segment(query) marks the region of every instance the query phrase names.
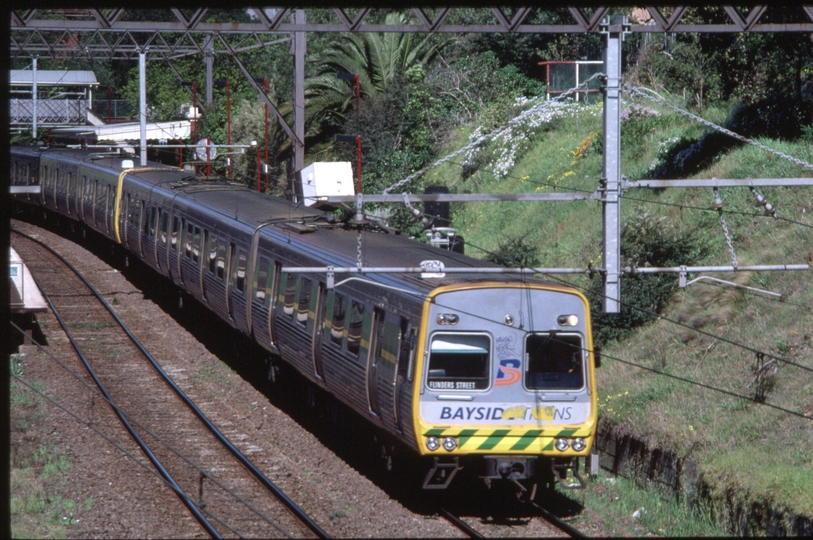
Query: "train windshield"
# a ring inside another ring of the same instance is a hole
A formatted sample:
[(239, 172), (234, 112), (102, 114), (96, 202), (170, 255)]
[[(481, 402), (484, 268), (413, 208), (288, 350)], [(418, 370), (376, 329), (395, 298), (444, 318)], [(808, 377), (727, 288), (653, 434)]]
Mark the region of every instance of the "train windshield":
[(489, 378), (490, 336), (481, 334), (443, 334), (434, 334), (431, 341), (427, 384), (430, 389), (447, 390), (477, 390), (489, 388)]
[(583, 387), (584, 383), (583, 368), (583, 349), (581, 336), (577, 334), (566, 334), (555, 332), (528, 335), (526, 341), (525, 382), (527, 389), (542, 390), (577, 390)]

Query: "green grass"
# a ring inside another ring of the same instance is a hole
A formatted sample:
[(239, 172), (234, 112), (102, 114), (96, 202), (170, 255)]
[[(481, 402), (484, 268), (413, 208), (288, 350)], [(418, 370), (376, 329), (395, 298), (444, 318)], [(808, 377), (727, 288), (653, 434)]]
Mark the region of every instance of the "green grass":
[(578, 528), (600, 521), (602, 529), (612, 536), (666, 536), (673, 537), (727, 536), (726, 531), (716, 524), (711, 512), (708, 508), (700, 507), (690, 508), (686, 502), (672, 497), (663, 498), (653, 486), (642, 488), (633, 481), (622, 478), (611, 477), (602, 471), (589, 482), (588, 488), (574, 494), (586, 510), (580, 518), (571, 523)]
[[(64, 453), (59, 445), (52, 442), (53, 438), (51, 432), (46, 433), (43, 420), (50, 414), (45, 400), (12, 378), (10, 387), (11, 421), (10, 506), (12, 538), (66, 538), (67, 528), (74, 524), (80, 515), (92, 509), (93, 499), (88, 499), (80, 506), (73, 500), (62, 496), (68, 486), (66, 473), (72, 466), (69, 457)], [(15, 356), (12, 360), (12, 373), (19, 377), (24, 372), (25, 360)], [(36, 381), (29, 381), (32, 387), (42, 391), (43, 383)]]
[[(748, 501), (763, 501), (787, 511), (813, 516), (813, 485), (813, 464), (808, 456), (813, 442), (813, 419), (802, 414), (813, 409), (813, 384), (810, 371), (791, 365), (791, 361), (813, 370), (813, 282), (810, 272), (738, 272), (711, 276), (785, 295), (783, 303), (755, 293), (702, 281), (675, 292), (661, 319), (639, 329), (632, 337), (605, 345), (603, 365), (598, 372), (601, 415), (654, 446), (669, 449), (698, 462), (712, 498), (723, 505), (731, 489)], [(453, 224), (465, 238), (467, 254), (482, 258), (508, 237), (524, 237), (538, 246), (542, 267), (601, 265), (601, 204), (594, 201), (523, 203), (474, 203), (453, 205)], [(601, 154), (583, 151), (589, 134), (601, 131), (601, 117), (580, 114), (577, 129), (574, 117), (558, 120), (554, 128), (538, 134), (505, 179), (482, 170), (463, 182), (459, 166), (444, 165), (427, 183), (447, 184), (452, 192), (550, 191), (567, 187), (595, 191), (601, 174)], [(813, 249), (813, 227), (762, 216), (748, 187), (720, 189), (727, 223), (739, 265), (806, 264)], [(730, 265), (732, 261), (717, 211), (706, 211), (714, 200), (712, 189), (629, 189), (621, 203), (622, 221), (646, 212), (669, 223), (708, 249), (702, 265)], [(646, 121), (622, 136), (634, 143), (622, 147), (622, 174), (639, 179), (654, 160), (659, 142), (672, 137), (698, 137), (704, 129), (677, 115), (665, 113), (655, 121)], [(812, 172), (752, 146), (741, 146), (721, 155), (696, 178), (751, 178), (812, 177)], [(813, 187), (778, 187), (756, 189), (777, 208), (778, 216), (813, 226)], [(813, 163), (813, 147), (803, 142), (760, 140), (763, 144)], [(720, 340), (714, 336), (786, 359), (757, 381), (753, 370), (761, 362), (756, 353)], [(703, 113), (714, 122), (723, 123), (729, 110), (719, 106)], [(774, 409), (752, 402), (762, 385), (766, 402), (791, 412)], [(565, 280), (582, 288), (589, 284), (587, 277), (573, 276)], [(733, 395), (701, 387), (693, 382), (723, 390)]]

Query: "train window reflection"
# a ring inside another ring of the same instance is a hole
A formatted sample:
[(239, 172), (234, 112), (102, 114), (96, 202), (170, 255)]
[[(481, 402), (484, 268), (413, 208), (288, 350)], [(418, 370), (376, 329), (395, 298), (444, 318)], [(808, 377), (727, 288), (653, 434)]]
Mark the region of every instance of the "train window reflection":
[(263, 257), (260, 257), (257, 264), (255, 290), (256, 290), (255, 294), (257, 299), (264, 300), (266, 297), (266, 291), (269, 273), (269, 261)]
[(529, 335), (526, 340), (525, 382), (528, 389), (576, 390), (582, 388), (584, 384), (583, 370), (584, 358), (581, 336), (577, 334), (566, 334), (554, 332)]
[(300, 289), (299, 301), (297, 310), (296, 319), (300, 324), (305, 325), (307, 324), (311, 293), (312, 289), (312, 284), (310, 280), (306, 279), (302, 279), (302, 283)]
[(218, 279), (222, 280), (224, 279), (225, 265), (227, 250), (226, 239), (221, 238), (218, 243), (218, 250), (216, 266), (216, 274)]
[(245, 288), (245, 281), (246, 271), (247, 257), (245, 252), (239, 249), (238, 254), (238, 260), (235, 278), (236, 278), (235, 282), (237, 289), (241, 292), (243, 292)]
[(347, 351), (353, 354), (358, 355), (360, 351), (361, 336), (364, 316), (364, 311), (365, 307), (363, 303), (353, 300), (351, 303), (350, 316), (347, 340)]
[(297, 282), (296, 277), (290, 274), (286, 274), (286, 284), (283, 302), (283, 312), (289, 316), (293, 315), (294, 307), (294, 302)]
[(454, 334), (441, 333), (433, 335), (430, 347), (429, 367), (427, 385), (430, 389), (447, 390), (477, 390), (489, 388), (489, 369), (490, 347), (491, 341), (489, 335), (464, 333)]
[(341, 346), (343, 338), (346, 312), (346, 298), (343, 294), (336, 293), (334, 299), (332, 320), (331, 322), (330, 337), (331, 341)]

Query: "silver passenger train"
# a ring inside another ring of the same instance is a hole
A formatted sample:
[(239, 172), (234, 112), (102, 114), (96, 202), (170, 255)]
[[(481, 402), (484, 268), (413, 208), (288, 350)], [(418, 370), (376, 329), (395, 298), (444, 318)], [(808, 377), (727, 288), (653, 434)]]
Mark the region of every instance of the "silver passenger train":
[[(11, 147), (11, 185), (41, 185), (41, 193), (14, 195), (19, 202), (39, 206), (77, 221), (114, 241), (222, 318), (374, 425), (381, 435), (417, 455), (428, 456), (424, 489), (445, 489), (463, 466), (487, 481), (511, 481), (523, 490), (541, 481), (552, 482), (573, 473), (578, 482), (567, 481), (568, 486), (584, 486), (578, 473), (579, 459), (589, 455), (597, 429), (597, 401), (590, 317), (587, 299), (577, 291), (534, 278), (496, 272), (466, 274), (366, 273), (333, 287), (326, 273), (297, 272), (298, 267), (353, 267), (357, 261), (357, 232), (330, 221), (331, 215), (237, 185), (154, 163), (139, 168), (124, 155), (103, 155), (80, 149)], [(500, 267), (397, 235), (362, 230), (364, 267), (417, 267), (429, 259), (456, 268)]]

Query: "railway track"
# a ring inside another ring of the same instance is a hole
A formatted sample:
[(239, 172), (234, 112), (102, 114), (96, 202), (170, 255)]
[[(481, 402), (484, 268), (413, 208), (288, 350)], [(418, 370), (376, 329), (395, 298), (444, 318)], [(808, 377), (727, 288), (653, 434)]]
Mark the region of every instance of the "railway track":
[(172, 381), (116, 315), (114, 311), (77, 269), (41, 242), (12, 229), (22, 239), (15, 247), (38, 278), (38, 284), (99, 391), (90, 395), (89, 407), (111, 405), (130, 434), (139, 444), (155, 470), (205, 531), (212, 537), (329, 537), (324, 530), (263, 474), (218, 431)]
[[(548, 525), (566, 534), (567, 536), (575, 538), (583, 538), (588, 536), (536, 503), (531, 502), (530, 506), (535, 509), (539, 517), (543, 519)], [(438, 511), (438, 514), (459, 530), (471, 538), (485, 538), (486, 536), (462, 519), (445, 508), (441, 507)], [(510, 535), (510, 527), (505, 531), (498, 531), (495, 536), (505, 536)]]

